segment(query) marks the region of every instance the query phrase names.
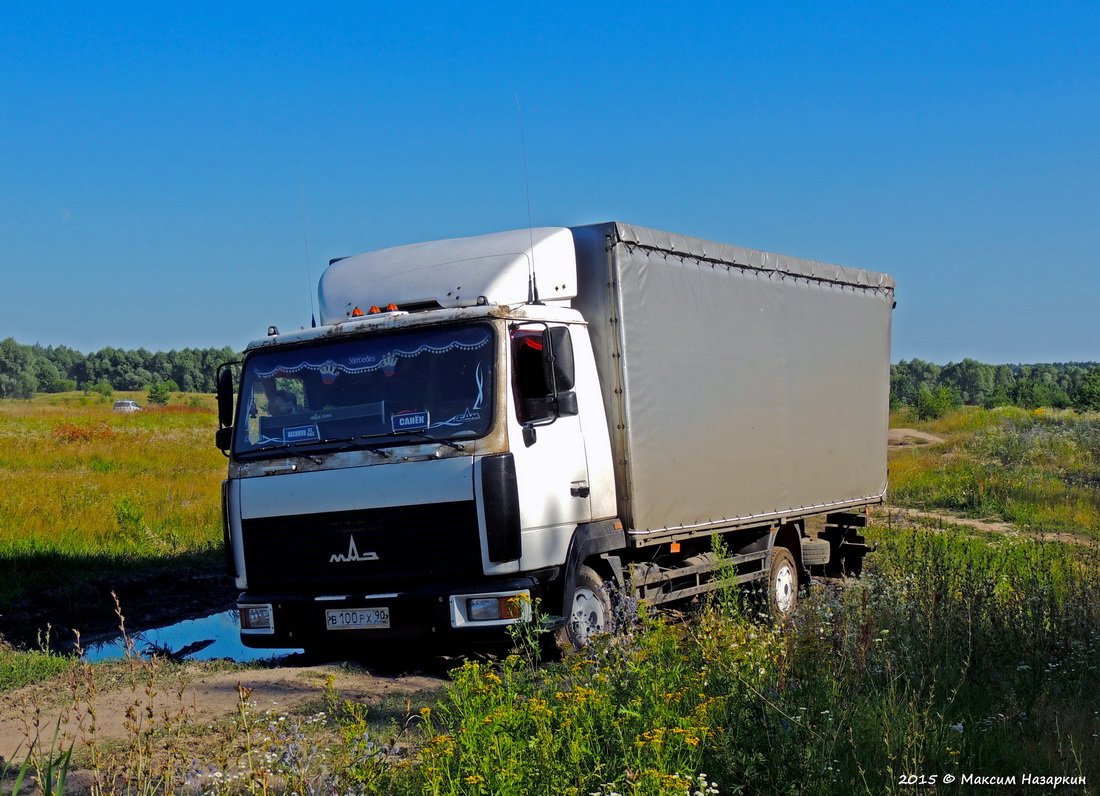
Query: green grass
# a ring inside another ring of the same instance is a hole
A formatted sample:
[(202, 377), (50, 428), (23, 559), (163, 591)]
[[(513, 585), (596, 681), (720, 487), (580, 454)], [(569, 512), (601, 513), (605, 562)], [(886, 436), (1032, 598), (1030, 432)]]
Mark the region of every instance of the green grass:
[[(964, 783), (963, 776), (1082, 776), (1093, 785), (1065, 792), (1095, 793), (1100, 767), (1095, 751), (1100, 732), (1100, 563), (1095, 551), (1056, 543), (983, 535), (947, 527), (874, 528), (870, 534), (880, 545), (861, 580), (815, 587), (794, 616), (780, 624), (754, 614), (754, 604), (733, 588), (700, 608), (688, 624), (669, 624), (626, 604), (617, 634), (564, 661), (538, 664), (534, 633), (519, 634), (519, 653), (501, 661), (469, 661), (452, 673), (452, 683), (433, 701), (373, 708), (345, 700), (328, 688), (315, 716), (260, 714), (243, 693), (236, 718), (216, 725), (217, 749), (179, 769), (152, 766), (153, 746), (140, 748), (164, 793), (187, 782), (212, 795), (299, 792), (394, 794), (771, 794), (907, 794), (933, 791), (905, 784), (907, 776), (937, 777), (936, 793), (985, 792)], [(173, 748), (188, 748), (186, 717), (173, 724)]]
[(899, 783), (904, 775), (1018, 774), (1073, 775), (1100, 782), (1100, 763), (1094, 753), (1100, 732), (1100, 588), (1100, 562), (1076, 549), (1031, 541), (994, 543), (960, 533), (911, 529), (877, 533), (882, 546), (862, 580), (839, 589), (822, 589), (783, 627), (752, 617), (736, 599), (710, 605), (685, 630), (655, 623), (586, 654), (535, 672), (517, 657), (497, 668), (472, 663), (459, 670), (448, 695), (432, 714), (433, 735), (406, 786), (409, 793), (685, 793), (685, 783), (703, 773), (723, 793), (883, 794), (913, 792)]
[(220, 486), (226, 461), (212, 444), (216, 418), (207, 408), (188, 406), (154, 408), (135, 414), (112, 414), (110, 403), (76, 393), (25, 401), (0, 400), (0, 615), (30, 604), (48, 608), (77, 623), (91, 611), (112, 614), (108, 594), (114, 584), (138, 577), (165, 575), (218, 561), (221, 547)]
[(970, 517), (1002, 519), (1034, 533), (1074, 533), (1100, 540), (1100, 419), (1095, 415), (1080, 416), (1072, 412), (1030, 411), (1007, 408), (987, 411), (970, 408), (921, 427), (947, 437), (946, 444), (915, 447), (893, 452), (890, 458), (890, 502), (929, 510), (944, 509)]
[(73, 664), (72, 659), (49, 652), (38, 650), (24, 651), (15, 649), (0, 642), (0, 695), (29, 684), (53, 678), (69, 670)]

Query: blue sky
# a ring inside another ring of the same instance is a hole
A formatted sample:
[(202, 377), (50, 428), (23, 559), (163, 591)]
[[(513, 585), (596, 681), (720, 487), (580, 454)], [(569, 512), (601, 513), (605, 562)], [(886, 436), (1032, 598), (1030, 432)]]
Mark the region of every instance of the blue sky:
[(315, 283), (329, 258), (408, 242), (525, 227), (528, 219), (518, 98), (522, 111), (533, 223), (542, 227), (615, 220), (893, 274), (898, 283), (892, 358), (1000, 362), (1100, 360), (1100, 5), (1092, 2), (569, 2), (551, 3), (3, 3), (0, 57), (0, 338), (81, 349), (243, 346), (273, 323), (285, 330), (308, 324)]

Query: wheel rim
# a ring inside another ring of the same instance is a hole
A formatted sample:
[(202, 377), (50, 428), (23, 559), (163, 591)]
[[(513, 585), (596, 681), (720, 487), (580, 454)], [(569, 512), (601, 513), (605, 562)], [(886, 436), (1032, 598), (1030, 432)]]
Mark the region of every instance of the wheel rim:
[(786, 613), (792, 610), (794, 606), (796, 590), (796, 582), (793, 568), (788, 564), (782, 564), (776, 572), (773, 585), (775, 606), (778, 611)]
[(606, 632), (606, 617), (603, 605), (595, 593), (590, 589), (582, 587), (575, 590), (570, 618), (570, 627), (572, 636), (577, 646), (586, 646), (593, 636)]

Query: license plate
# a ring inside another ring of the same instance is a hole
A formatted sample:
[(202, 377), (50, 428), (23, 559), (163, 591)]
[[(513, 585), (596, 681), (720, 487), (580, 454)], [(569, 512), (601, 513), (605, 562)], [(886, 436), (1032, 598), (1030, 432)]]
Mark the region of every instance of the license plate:
[(345, 609), (326, 609), (326, 624), (328, 630), (344, 630), (370, 628), (390, 628), (390, 615), (387, 607), (375, 607), (371, 608)]

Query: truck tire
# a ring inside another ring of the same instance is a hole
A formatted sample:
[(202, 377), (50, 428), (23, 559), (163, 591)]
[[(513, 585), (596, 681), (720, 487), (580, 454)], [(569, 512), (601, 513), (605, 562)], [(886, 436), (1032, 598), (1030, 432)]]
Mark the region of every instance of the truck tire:
[(567, 589), (565, 607), (565, 624), (556, 631), (554, 637), (557, 648), (564, 652), (569, 648), (582, 649), (588, 646), (596, 636), (610, 632), (611, 627), (612, 607), (608, 584), (590, 567), (582, 565), (577, 569), (572, 583)]
[(793, 611), (797, 604), (799, 581), (798, 569), (794, 557), (788, 549), (783, 547), (774, 547), (773, 551), (769, 576), (769, 604), (774, 614), (781, 616), (789, 615)]

